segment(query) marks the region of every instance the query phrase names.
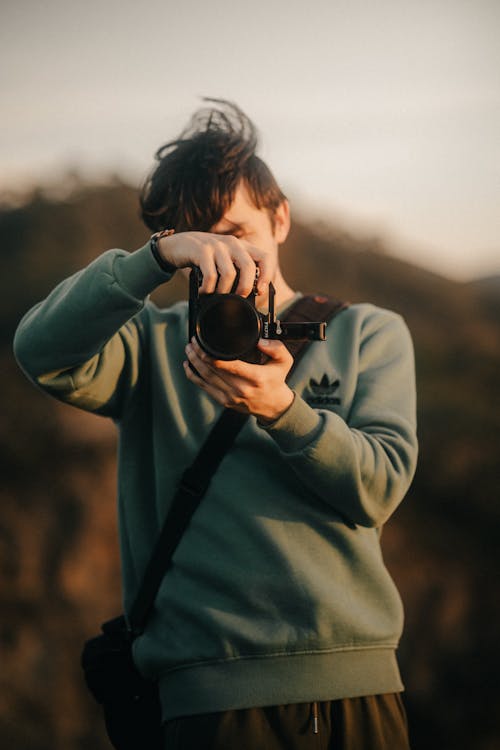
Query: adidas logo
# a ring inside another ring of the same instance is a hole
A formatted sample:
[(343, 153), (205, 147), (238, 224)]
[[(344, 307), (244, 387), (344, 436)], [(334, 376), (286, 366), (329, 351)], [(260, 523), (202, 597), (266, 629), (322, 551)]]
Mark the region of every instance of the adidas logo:
[(338, 389), (340, 385), (340, 380), (338, 379), (331, 382), (325, 373), (319, 382), (313, 378), (310, 378), (309, 387), (313, 395), (307, 397), (306, 399), (309, 404), (314, 406), (329, 405), (339, 405), (342, 400), (338, 397), (333, 395)]

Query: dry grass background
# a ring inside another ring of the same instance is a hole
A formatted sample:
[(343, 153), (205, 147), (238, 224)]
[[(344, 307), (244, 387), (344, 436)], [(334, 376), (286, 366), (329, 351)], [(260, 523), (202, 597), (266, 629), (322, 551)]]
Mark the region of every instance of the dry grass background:
[[(498, 527), (500, 522), (499, 441), (500, 289), (497, 278), (488, 284), (453, 282), (394, 258), (378, 238), (355, 237), (338, 227), (295, 224), (282, 255), (286, 278), (301, 291), (324, 291), (352, 301), (370, 301), (402, 312), (411, 328), (415, 344), (419, 398), (420, 464), (408, 497), (385, 528), (382, 540), (386, 563), (399, 586), (406, 608), (406, 628), (400, 651), (414, 750), (491, 750), (500, 746), (499, 691)], [(39, 189), (20, 201), (5, 200), (0, 210), (1, 295), (0, 371), (2, 376), (0, 522), (0, 685), (0, 746), (10, 750), (103, 750), (107, 747), (97, 711), (83, 687), (78, 660), (82, 642), (121, 607), (115, 509), (115, 435), (112, 423), (58, 404), (36, 390), (23, 378), (11, 355), (11, 339), (20, 316), (59, 281), (111, 246), (132, 250), (144, 243), (147, 233), (139, 221), (135, 192), (116, 178), (103, 185), (76, 184), (57, 195)], [(186, 294), (183, 283), (177, 279), (156, 291), (154, 300), (164, 305)]]

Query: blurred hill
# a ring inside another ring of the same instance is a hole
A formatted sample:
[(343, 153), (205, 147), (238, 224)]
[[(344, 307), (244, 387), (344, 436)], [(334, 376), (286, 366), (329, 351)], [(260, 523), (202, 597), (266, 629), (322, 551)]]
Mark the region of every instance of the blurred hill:
[[(498, 636), (500, 621), (498, 593), (500, 498), (500, 400), (498, 381), (500, 358), (499, 280), (457, 284), (421, 268), (393, 258), (378, 238), (360, 238), (330, 225), (312, 227), (296, 222), (281, 256), (286, 277), (297, 289), (329, 293), (353, 301), (367, 301), (402, 312), (414, 336), (419, 396), (420, 463), (410, 494), (383, 531), (384, 557), (404, 599), (408, 622), (400, 651), (414, 750), (491, 750), (500, 746)], [(4, 385), (0, 426), (1, 455), (0, 520), (0, 664), (0, 747), (11, 750), (99, 750), (107, 747), (97, 712), (82, 685), (78, 660), (82, 641), (95, 633), (98, 624), (121, 609), (115, 511), (115, 432), (111, 422), (67, 408), (39, 393), (24, 379), (11, 355), (12, 336), (21, 315), (57, 283), (112, 246), (132, 251), (149, 237), (139, 220), (135, 190), (116, 179), (102, 185), (75, 184), (59, 193), (36, 189), (22, 200), (5, 199), (0, 205), (0, 366)], [(187, 294), (183, 280), (176, 277), (153, 294), (156, 303), (166, 305)]]

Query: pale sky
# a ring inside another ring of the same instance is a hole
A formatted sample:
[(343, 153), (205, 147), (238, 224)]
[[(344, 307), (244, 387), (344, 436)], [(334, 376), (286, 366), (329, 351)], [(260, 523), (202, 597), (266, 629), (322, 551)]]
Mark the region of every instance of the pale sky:
[(500, 271), (500, 0), (309, 0), (270, 0), (239, 4), (238, 0), (188, 0), (141, 3), (127, 0), (46, 1), (2, 0), (0, 7), (0, 90), (1, 98), (0, 189), (53, 181), (69, 167), (79, 167), (85, 176), (115, 171), (138, 183), (149, 170), (156, 147), (176, 136), (203, 95), (233, 99), (254, 119), (261, 133), (261, 151), (299, 214), (342, 223), (356, 233), (381, 233), (399, 255), (459, 280)]

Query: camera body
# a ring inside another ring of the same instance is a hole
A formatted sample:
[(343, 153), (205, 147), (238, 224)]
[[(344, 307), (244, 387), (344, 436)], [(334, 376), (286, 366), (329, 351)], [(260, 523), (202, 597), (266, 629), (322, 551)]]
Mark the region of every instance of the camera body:
[[(285, 322), (276, 319), (274, 308), (275, 290), (273, 284), (269, 284), (268, 314), (260, 313), (255, 307), (255, 290), (246, 298), (232, 292), (224, 294), (199, 294), (202, 277), (201, 270), (195, 266), (190, 273), (189, 290), (189, 341), (194, 336), (202, 349), (215, 359), (228, 360), (238, 359), (255, 364), (263, 364), (267, 358), (256, 346), (260, 338), (287, 341), (303, 341), (326, 340), (326, 322)], [(238, 285), (236, 279), (233, 289)]]

